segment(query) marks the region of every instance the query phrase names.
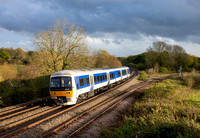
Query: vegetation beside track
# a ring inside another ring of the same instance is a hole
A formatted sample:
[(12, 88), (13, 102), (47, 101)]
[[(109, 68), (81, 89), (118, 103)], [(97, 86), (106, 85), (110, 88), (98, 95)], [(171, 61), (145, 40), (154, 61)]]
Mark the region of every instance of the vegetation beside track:
[[(138, 93), (134, 97), (136, 101), (126, 114), (122, 118), (120, 122), (119, 122), (109, 130), (104, 130), (101, 132), (102, 136), (107, 137), (200, 137), (200, 90), (199, 83), (200, 77), (194, 77), (200, 75), (193, 72), (193, 74), (183, 74), (183, 77), (170, 78), (161, 82), (154, 84), (148, 89), (142, 92)], [(187, 85), (191, 81), (193, 85)]]
[(38, 75), (36, 70), (35, 70), (33, 66), (14, 65), (10, 65), (4, 64), (5, 65), (0, 65), (0, 72), (2, 79), (0, 82), (0, 106), (8, 106), (22, 103), (39, 99), (45, 97), (49, 96), (49, 75), (43, 76)]

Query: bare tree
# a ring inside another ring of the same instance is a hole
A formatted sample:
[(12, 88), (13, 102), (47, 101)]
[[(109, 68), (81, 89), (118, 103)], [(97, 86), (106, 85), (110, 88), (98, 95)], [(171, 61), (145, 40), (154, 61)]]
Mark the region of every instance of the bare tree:
[(38, 33), (35, 37), (34, 43), (38, 50), (44, 53), (47, 53), (48, 57), (51, 59), (47, 61), (52, 63), (48, 63), (48, 67), (51, 67), (53, 71), (56, 71), (61, 70), (57, 68), (59, 67), (60, 61), (62, 61), (62, 68), (60, 69), (68, 69), (68, 65), (69, 63), (68, 59), (71, 53), (76, 52), (77, 48), (81, 47), (86, 45), (86, 34), (82, 28), (78, 27), (73, 24), (70, 24), (67, 20), (63, 19), (64, 20), (58, 20), (52, 25), (54, 26), (48, 26), (48, 31), (42, 31)]
[(70, 55), (68, 59), (70, 61), (68, 65), (70, 69), (77, 69), (92, 68), (94, 66), (95, 62), (94, 58), (90, 57), (92, 56), (91, 53), (90, 49), (87, 47), (82, 46), (82, 47), (77, 48), (77, 50)]

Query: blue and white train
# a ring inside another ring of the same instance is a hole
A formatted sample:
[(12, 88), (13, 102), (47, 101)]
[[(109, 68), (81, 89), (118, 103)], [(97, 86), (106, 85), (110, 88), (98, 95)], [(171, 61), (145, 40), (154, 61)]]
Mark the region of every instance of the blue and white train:
[(50, 78), (50, 92), (51, 98), (55, 100), (58, 106), (59, 105), (72, 105), (80, 102), (84, 99), (94, 95), (94, 94), (99, 92), (105, 89), (108, 89), (128, 79), (130, 75), (130, 69), (127, 67), (120, 67), (116, 68), (106, 68), (92, 69), (72, 70), (64, 70), (54, 73)]

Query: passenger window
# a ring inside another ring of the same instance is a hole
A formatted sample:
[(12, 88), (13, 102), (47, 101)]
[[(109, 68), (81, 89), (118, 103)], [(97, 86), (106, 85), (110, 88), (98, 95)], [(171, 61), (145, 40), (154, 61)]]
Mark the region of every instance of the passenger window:
[(100, 77), (98, 75), (97, 77), (97, 82), (101, 81), (100, 80)]
[(84, 86), (84, 81), (82, 77), (80, 80), (80, 86)]
[(78, 80), (78, 76), (76, 79), (76, 83), (77, 89), (79, 89)]
[(97, 77), (95, 75), (94, 80), (95, 84), (97, 81)]
[(102, 80), (102, 75), (100, 75), (100, 83)]
[(89, 82), (89, 78), (86, 78), (87, 85), (91, 84)]
[(105, 75), (102, 76), (103, 80), (104, 82), (105, 80)]

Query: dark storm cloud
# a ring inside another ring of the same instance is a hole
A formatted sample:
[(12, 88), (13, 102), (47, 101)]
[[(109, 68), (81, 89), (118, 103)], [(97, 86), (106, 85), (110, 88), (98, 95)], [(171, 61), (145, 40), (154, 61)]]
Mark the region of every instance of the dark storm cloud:
[(157, 35), (166, 37), (170, 37), (176, 39), (183, 39), (189, 36), (193, 36), (200, 35), (200, 7), (200, 1), (194, 0), (148, 0), (101, 0), (97, 1), (91, 0), (43, 0), (28, 0), (30, 1), (22, 0), (0, 0), (0, 27), (5, 28), (9, 30), (20, 31), (25, 31), (35, 33), (46, 28), (47, 25), (51, 25), (55, 20), (63, 18), (67, 19), (71, 22), (86, 28), (84, 29), (90, 33), (101, 32), (119, 32), (131, 34), (139, 32), (143, 33), (147, 35)]

